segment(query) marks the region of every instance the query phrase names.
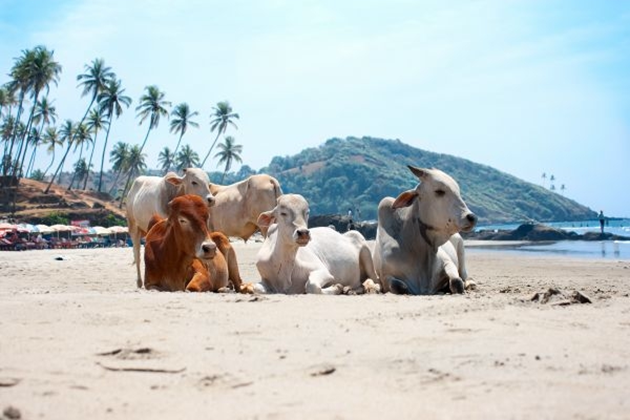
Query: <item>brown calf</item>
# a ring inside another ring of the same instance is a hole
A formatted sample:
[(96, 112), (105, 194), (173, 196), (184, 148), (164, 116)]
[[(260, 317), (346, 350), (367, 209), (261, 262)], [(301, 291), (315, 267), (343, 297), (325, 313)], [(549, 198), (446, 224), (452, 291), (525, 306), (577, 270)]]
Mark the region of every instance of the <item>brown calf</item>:
[(240, 291), (241, 281), (235, 253), (226, 236), (218, 232), (210, 233), (207, 227), (209, 214), (206, 202), (198, 196), (186, 195), (173, 199), (168, 205), (168, 216), (165, 220), (155, 215), (149, 224), (145, 247), (145, 288), (168, 291), (215, 291), (228, 285), (230, 279), (236, 291)]

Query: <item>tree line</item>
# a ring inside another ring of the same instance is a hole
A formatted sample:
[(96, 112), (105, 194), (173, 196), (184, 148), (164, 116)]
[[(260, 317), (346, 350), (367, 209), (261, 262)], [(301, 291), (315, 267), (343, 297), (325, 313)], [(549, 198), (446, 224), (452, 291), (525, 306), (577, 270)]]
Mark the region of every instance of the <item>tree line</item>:
[[(95, 191), (113, 193), (124, 180), (121, 197), (124, 197), (133, 179), (147, 169), (145, 149), (151, 133), (163, 119), (170, 119), (170, 132), (175, 135), (177, 140), (173, 149), (167, 146), (160, 151), (158, 160), (162, 173), (192, 167), (204, 167), (216, 145), (218, 150), (214, 156), (224, 167), (222, 180), (235, 162), (241, 163), (242, 145), (237, 144), (234, 137), (225, 135), (229, 127), (238, 128), (235, 122), (240, 118), (228, 101), (219, 101), (212, 109), (210, 116), (210, 131), (216, 134), (203, 159), (187, 144), (182, 145), (182, 139), (190, 128), (200, 128), (195, 119), (200, 115), (185, 102), (173, 106), (164, 93), (155, 85), (146, 86), (135, 110), (140, 125), (147, 123), (146, 133), (141, 144), (117, 142), (109, 153), (109, 161), (116, 178), (108, 191), (104, 191), (103, 176), (107, 147), (112, 126), (132, 104), (132, 99), (126, 95), (122, 82), (101, 57), (84, 66), (84, 72), (76, 76), (77, 86), (81, 91), (81, 97), (88, 97), (90, 101), (82, 117), (76, 122), (71, 119), (65, 119), (57, 125), (58, 117), (53, 100), (49, 98), (50, 87), (58, 85), (63, 67), (54, 59), (54, 52), (41, 45), (31, 49), (23, 50), (9, 71), (9, 81), (0, 87), (0, 140), (2, 144), (2, 158), (0, 162), (0, 172), (3, 177), (3, 187), (18, 185), (21, 178), (26, 177), (47, 181), (46, 194), (60, 176), (71, 151), (78, 152), (78, 160), (72, 164), (72, 177), (66, 189), (86, 189), (90, 178)], [(43, 151), (51, 155), (50, 162), (44, 170), (34, 168), (37, 153)], [(99, 135), (104, 133), (102, 144), (98, 143)], [(223, 142), (217, 143), (223, 134)], [(93, 169), (97, 165), (98, 173)]]

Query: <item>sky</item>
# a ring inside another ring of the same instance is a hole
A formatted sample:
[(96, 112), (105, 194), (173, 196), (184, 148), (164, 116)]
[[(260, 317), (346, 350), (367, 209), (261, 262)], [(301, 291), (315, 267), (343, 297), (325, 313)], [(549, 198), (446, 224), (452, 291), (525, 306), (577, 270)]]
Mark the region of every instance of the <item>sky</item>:
[[(102, 57), (117, 75), (134, 103), (112, 125), (108, 149), (118, 141), (140, 145), (148, 128), (135, 117), (137, 103), (147, 85), (157, 85), (174, 105), (186, 101), (198, 114), (199, 129), (191, 128), (182, 140), (204, 157), (215, 135), (210, 130), (210, 113), (218, 101), (228, 100), (241, 119), (227, 133), (243, 146), (242, 162), (257, 170), (269, 164), (274, 156), (291, 156), (308, 147), (317, 147), (331, 137), (366, 136), (395, 139), (425, 150), (457, 156), (493, 167), (540, 186), (543, 173), (556, 178), (556, 187), (565, 186), (564, 195), (610, 216), (630, 216), (630, 2), (613, 0), (468, 0), (464, 1), (400, 0), (268, 0), (250, 1), (180, 0), (0, 0), (0, 84), (10, 80), (7, 74), (21, 51), (41, 44), (52, 50), (63, 69), (58, 86), (50, 88), (61, 124), (64, 119), (80, 120), (90, 100), (82, 96), (76, 78), (93, 59)], [(166, 146), (174, 149), (177, 139), (164, 119), (150, 135), (146, 149), (148, 167), (158, 168), (157, 155)], [(37, 166), (45, 169), (51, 157), (40, 152)], [(222, 170), (214, 159), (205, 170)]]

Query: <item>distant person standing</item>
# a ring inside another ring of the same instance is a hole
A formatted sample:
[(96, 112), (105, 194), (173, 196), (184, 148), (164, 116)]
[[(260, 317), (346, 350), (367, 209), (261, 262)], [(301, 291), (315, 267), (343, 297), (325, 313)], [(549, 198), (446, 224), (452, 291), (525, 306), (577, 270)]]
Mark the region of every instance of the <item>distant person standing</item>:
[(604, 228), (606, 220), (606, 218), (602, 210), (600, 210), (599, 216), (598, 216), (600, 224), (601, 233), (604, 233)]

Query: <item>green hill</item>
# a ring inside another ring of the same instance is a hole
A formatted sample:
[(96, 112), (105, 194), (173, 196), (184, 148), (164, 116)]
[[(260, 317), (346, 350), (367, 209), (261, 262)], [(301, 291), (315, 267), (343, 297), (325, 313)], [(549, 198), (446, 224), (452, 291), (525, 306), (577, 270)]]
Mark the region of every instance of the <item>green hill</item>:
[(309, 201), (313, 215), (346, 213), (348, 208), (359, 209), (361, 219), (375, 219), (378, 202), (385, 196), (396, 196), (404, 190), (412, 188), (417, 184), (417, 180), (407, 168), (408, 164), (421, 167), (434, 167), (442, 170), (454, 177), (460, 185), (463, 198), (471, 209), (479, 216), (481, 224), (529, 221), (564, 221), (594, 219), (597, 213), (587, 207), (540, 186), (529, 183), (493, 168), (450, 155), (434, 153), (415, 148), (396, 140), (387, 140), (367, 137), (359, 138), (350, 137), (345, 139), (332, 138), (319, 147), (306, 149), (294, 156), (274, 157), (269, 166), (260, 170), (275, 176), (281, 183), (284, 191), (302, 194)]

